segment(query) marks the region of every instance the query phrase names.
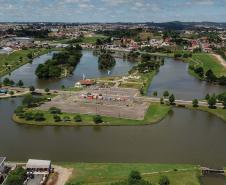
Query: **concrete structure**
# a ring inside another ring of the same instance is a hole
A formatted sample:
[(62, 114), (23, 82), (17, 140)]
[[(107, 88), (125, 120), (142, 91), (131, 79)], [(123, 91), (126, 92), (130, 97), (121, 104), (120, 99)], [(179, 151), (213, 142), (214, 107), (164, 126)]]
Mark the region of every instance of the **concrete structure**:
[(51, 161), (47, 160), (43, 160), (29, 159), (26, 165), (26, 169), (29, 171), (36, 172), (48, 172), (48, 174), (51, 170)]
[(5, 163), (6, 157), (0, 157), (0, 173), (4, 172), (5, 168)]

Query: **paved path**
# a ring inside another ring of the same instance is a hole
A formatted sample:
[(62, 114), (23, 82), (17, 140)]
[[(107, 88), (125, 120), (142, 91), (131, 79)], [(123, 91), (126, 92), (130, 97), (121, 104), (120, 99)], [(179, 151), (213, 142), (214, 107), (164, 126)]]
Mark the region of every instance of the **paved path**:
[(222, 66), (226, 67), (226, 61), (222, 58), (223, 57), (217, 54), (212, 54), (212, 56), (213, 56), (219, 61)]
[[(65, 94), (72, 95), (79, 95), (79, 94), (88, 92), (89, 90), (76, 91), (72, 91), (54, 90), (50, 90), (50, 94), (51, 93), (59, 95), (67, 95)], [(160, 98), (156, 97), (151, 97), (135, 95), (133, 98), (134, 98), (134, 100), (146, 102), (160, 102)], [(21, 92), (17, 94), (19, 95), (24, 95), (29, 93), (29, 89), (27, 88), (12, 87), (11, 89), (20, 91)], [(192, 105), (192, 100), (175, 100), (175, 103), (178, 105)], [(199, 105), (208, 107), (209, 106), (207, 101), (202, 101), (204, 100), (200, 101), (199, 100)], [(45, 90), (43, 89), (36, 89), (35, 92), (40, 93), (45, 93)], [(216, 106), (217, 107), (221, 108), (223, 107), (222, 103), (217, 103)], [(164, 101), (168, 101), (168, 99), (164, 99)], [(4, 98), (2, 97), (0, 96), (0, 98)], [(14, 96), (16, 96), (15, 94)]]

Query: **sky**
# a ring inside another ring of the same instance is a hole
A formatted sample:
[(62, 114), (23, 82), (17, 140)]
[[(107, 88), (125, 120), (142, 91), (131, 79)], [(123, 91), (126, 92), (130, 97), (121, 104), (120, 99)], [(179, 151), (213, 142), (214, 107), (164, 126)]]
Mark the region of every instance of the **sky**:
[(180, 21), (184, 21), (189, 22), (193, 21), (197, 22), (201, 21), (226, 22), (226, 0), (0, 0), (0, 22), (82, 22), (80, 23), (87, 22), (157, 22)]

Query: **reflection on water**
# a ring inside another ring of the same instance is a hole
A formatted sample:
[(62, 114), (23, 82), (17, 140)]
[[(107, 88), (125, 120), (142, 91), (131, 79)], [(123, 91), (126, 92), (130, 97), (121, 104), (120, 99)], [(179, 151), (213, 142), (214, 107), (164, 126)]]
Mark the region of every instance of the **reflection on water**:
[[(62, 79), (48, 80), (42, 80), (37, 78), (35, 74), (35, 71), (38, 65), (45, 62), (47, 60), (51, 58), (54, 52), (44, 55), (34, 59), (32, 64), (27, 64), (12, 72), (10, 76), (5, 76), (15, 81), (22, 80), (26, 86), (34, 85), (35, 87), (40, 88), (45, 88), (47, 87), (53, 89), (57, 89), (61, 87), (63, 85), (67, 87), (70, 86), (74, 86), (75, 82), (76, 82), (82, 79), (83, 75), (84, 74), (85, 74), (87, 78), (92, 78), (108, 76), (108, 72), (106, 71), (100, 71), (98, 68), (98, 57), (93, 55), (92, 51), (83, 50), (83, 56), (80, 62), (76, 67), (72, 75), (68, 77)], [(124, 75), (128, 74), (128, 72), (135, 64), (134, 62), (124, 61), (121, 59), (117, 58), (116, 60), (116, 64), (111, 71), (111, 76), (115, 76)]]
[(36, 158), (51, 159), (54, 161), (68, 161), (91, 162), (137, 162), (160, 163), (184, 163), (199, 164), (205, 166), (226, 166), (226, 149), (225, 145), (226, 137), (226, 123), (207, 113), (198, 111), (175, 108), (173, 113), (157, 124), (146, 126), (134, 126), (126, 127), (122, 126), (108, 127), (38, 127), (15, 124), (11, 119), (15, 107), (21, 103), (22, 98), (16, 98), (14, 99), (0, 100), (0, 155), (7, 156), (9, 160), (25, 160), (28, 158)]
[(159, 72), (154, 78), (150, 87), (149, 86), (148, 95), (152, 95), (154, 91), (158, 91), (158, 95), (161, 96), (165, 90), (167, 90), (171, 93), (173, 93), (176, 97), (178, 99), (190, 100), (196, 98), (201, 99), (205, 97), (207, 93), (218, 93), (216, 94), (226, 91), (226, 86), (212, 85), (203, 81), (201, 81), (192, 76), (188, 73), (188, 64), (172, 59), (166, 59), (165, 61), (165, 65), (161, 67)]
[(200, 178), (200, 180), (202, 184), (203, 185), (226, 185), (226, 178), (222, 175), (206, 175), (208, 176), (204, 176)]

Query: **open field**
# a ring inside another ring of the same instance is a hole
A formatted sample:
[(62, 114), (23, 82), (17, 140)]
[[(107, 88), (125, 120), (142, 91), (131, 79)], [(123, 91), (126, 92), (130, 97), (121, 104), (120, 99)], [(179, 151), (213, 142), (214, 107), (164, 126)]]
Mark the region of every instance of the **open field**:
[(101, 88), (97, 89), (91, 89), (84, 92), (80, 92), (72, 94), (63, 94), (56, 97), (50, 102), (47, 102), (40, 107), (41, 110), (49, 110), (49, 108), (54, 107), (61, 108), (62, 112), (73, 113), (89, 114), (94, 115), (99, 114), (99, 115), (112, 117), (130, 119), (143, 120), (145, 113), (148, 108), (149, 104), (145, 102), (138, 102), (133, 100), (134, 96), (138, 93), (136, 89), (109, 88)]
[[(36, 57), (40, 55), (44, 54), (50, 51), (49, 49), (44, 49), (45, 48), (41, 49), (32, 49), (22, 50), (16, 51), (8, 55), (4, 54), (0, 54), (0, 76), (2, 76), (6, 75), (6, 74), (11, 72), (23, 65), (29, 62), (29, 60), (27, 57), (27, 56), (29, 53), (33, 53), (33, 56)], [(19, 59), (21, 58), (22, 60)]]
[[(201, 54), (193, 54), (191, 59), (187, 60), (190, 62), (190, 65), (194, 65), (196, 67), (203, 67), (203, 68), (205, 72), (211, 69), (217, 77), (219, 77), (223, 75), (226, 75), (226, 68), (221, 65), (217, 58), (209, 54), (199, 53)], [(190, 70), (191, 74), (194, 75), (194, 72)], [(197, 76), (196, 74), (195, 76)]]
[(77, 183), (89, 185), (109, 185), (114, 182), (118, 182), (118, 181), (127, 179), (130, 172), (133, 170), (139, 171), (144, 179), (150, 181), (155, 184), (158, 184), (158, 179), (159, 181), (160, 176), (165, 175), (169, 178), (170, 184), (175, 185), (200, 185), (198, 176), (199, 178), (200, 172), (199, 174), (198, 166), (193, 165), (161, 164), (142, 164), (136, 163), (138, 164), (108, 163), (78, 163), (74, 164), (65, 164), (62, 166), (73, 169), (73, 173), (71, 178), (68, 183), (68, 185)]
[[(147, 111), (143, 120), (138, 120), (126, 119), (103, 116), (102, 117), (103, 123), (102, 123), (98, 125), (109, 126), (123, 126), (142, 125), (146, 125), (156, 123), (165, 118), (171, 110), (171, 107), (165, 105), (161, 105), (157, 103), (152, 103), (149, 107)], [(13, 120), (18, 123), (21, 124), (35, 125), (46, 126), (91, 126), (96, 125), (93, 121), (93, 116), (91, 115), (83, 114), (81, 115), (82, 121), (80, 122), (76, 122), (72, 119), (78, 114), (68, 113), (62, 113), (58, 116), (62, 117), (60, 118), (69, 117), (71, 121), (63, 122), (65, 121), (55, 122), (53, 116), (53, 115), (46, 111), (42, 111), (35, 109), (30, 109), (26, 112), (39, 113), (43, 113), (46, 120), (41, 122), (39, 121), (29, 120), (29, 121), (20, 118), (15, 115), (13, 116)]]

